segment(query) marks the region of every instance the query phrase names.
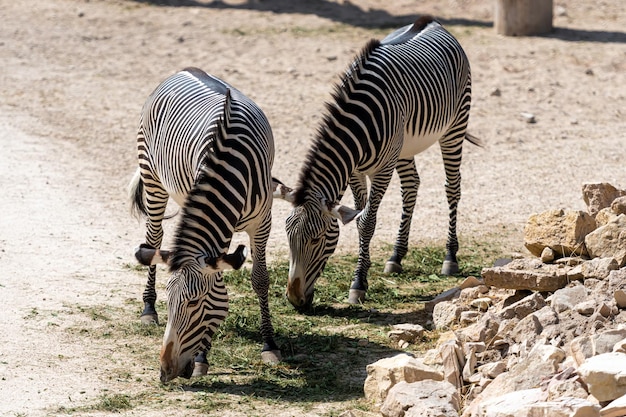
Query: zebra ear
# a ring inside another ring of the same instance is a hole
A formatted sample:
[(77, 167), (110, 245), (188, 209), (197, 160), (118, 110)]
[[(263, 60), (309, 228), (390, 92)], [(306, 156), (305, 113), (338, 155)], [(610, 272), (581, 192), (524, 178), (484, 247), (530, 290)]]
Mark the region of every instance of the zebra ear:
[(235, 252), (229, 254), (225, 254), (218, 257), (210, 258), (209, 257), (205, 258), (205, 265), (203, 269), (203, 273), (208, 274), (216, 273), (232, 269), (237, 270), (241, 268), (247, 257), (247, 248), (243, 245), (239, 245)]
[(161, 263), (163, 264), (167, 264), (171, 253), (171, 251), (165, 250), (155, 249), (146, 244), (142, 244), (135, 249), (135, 257), (140, 264), (146, 266), (156, 265)]
[(347, 206), (336, 204), (329, 205), (323, 204), (326, 209), (328, 214), (340, 220), (344, 225), (347, 224), (356, 218), (361, 215), (362, 211), (353, 209)]
[(289, 187), (284, 185), (281, 181), (275, 178), (272, 178), (273, 199), (274, 198), (282, 199), (291, 203), (295, 202), (294, 193), (295, 193), (293, 189)]

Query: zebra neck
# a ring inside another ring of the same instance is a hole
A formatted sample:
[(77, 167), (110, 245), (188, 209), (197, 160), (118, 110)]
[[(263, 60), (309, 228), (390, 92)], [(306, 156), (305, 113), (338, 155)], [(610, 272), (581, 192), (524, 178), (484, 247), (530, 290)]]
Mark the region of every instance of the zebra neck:
[(300, 185), (296, 199), (296, 204), (300, 204), (307, 200), (318, 200), (325, 199), (330, 202), (339, 201), (343, 195), (348, 185), (348, 179), (353, 171), (356, 163), (357, 157), (351, 154), (347, 151), (348, 147), (326, 138), (326, 140), (318, 140), (314, 147), (310, 150), (300, 174)]

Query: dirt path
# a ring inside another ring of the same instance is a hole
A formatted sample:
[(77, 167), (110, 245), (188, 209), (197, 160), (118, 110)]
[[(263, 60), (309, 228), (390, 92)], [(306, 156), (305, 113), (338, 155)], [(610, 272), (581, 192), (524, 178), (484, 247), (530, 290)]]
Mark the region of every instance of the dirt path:
[[(238, 1), (223, 3), (181, 2), (179, 7), (157, 6), (149, 2), (117, 1), (42, 0), (28, 5), (1, 0), (0, 13), (0, 186), (3, 191), (0, 231), (0, 415), (49, 415), (51, 407), (79, 405), (101, 394), (114, 384), (104, 364), (91, 358), (114, 348), (71, 335), (73, 306), (116, 304), (141, 297), (143, 282), (123, 265), (131, 261), (132, 248), (142, 240), (142, 226), (129, 217), (125, 186), (135, 168), (134, 134), (142, 102), (159, 81), (184, 66), (197, 65), (231, 82), (261, 104), (273, 126), (277, 148), (275, 175), (292, 184), (336, 75), (371, 36), (381, 37), (390, 30), (367, 30), (370, 25), (401, 26), (422, 12), (438, 15), (465, 47), (473, 68), (474, 98), (470, 129), (488, 145), (483, 149), (466, 146), (463, 169), (463, 194), (459, 222), (462, 245), (487, 239), (509, 251), (521, 250), (521, 229), (530, 213), (556, 207), (583, 209), (579, 186), (584, 182), (605, 181), (626, 189), (625, 150), (626, 112), (626, 21), (621, 0), (609, 0), (593, 6), (582, 0), (557, 2), (556, 31), (553, 36), (532, 38), (501, 38), (492, 33), (490, 1), (420, 2), (419, 11), (413, 0), (396, 1), (392, 7), (382, 1), (342, 2)], [(440, 152), (434, 147), (416, 158), (423, 182), (411, 236), (414, 243), (444, 240), (447, 217)], [(393, 242), (399, 216), (399, 190), (395, 178), (384, 200), (374, 246)], [(290, 207), (280, 201), (276, 205), (269, 257), (285, 259), (284, 219)], [(353, 251), (357, 245), (355, 228), (343, 228), (339, 251)], [(537, 122), (529, 125), (519, 115), (523, 112), (534, 113)]]

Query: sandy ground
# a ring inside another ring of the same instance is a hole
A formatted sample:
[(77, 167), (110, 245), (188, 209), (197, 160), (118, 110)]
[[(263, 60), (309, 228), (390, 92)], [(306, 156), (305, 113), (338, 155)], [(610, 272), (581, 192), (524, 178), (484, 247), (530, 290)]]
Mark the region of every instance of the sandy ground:
[[(143, 226), (129, 216), (125, 187), (136, 166), (135, 135), (139, 112), (146, 97), (163, 78), (191, 64), (227, 80), (252, 98), (264, 109), (273, 127), (277, 149), (274, 175), (292, 185), (336, 77), (370, 37), (383, 37), (391, 28), (412, 22), (418, 14), (433, 13), (459, 38), (472, 63), (474, 86), (470, 131), (486, 143), (485, 148), (465, 146), (459, 227), (461, 246), (487, 240), (505, 252), (522, 250), (522, 226), (531, 213), (552, 208), (585, 209), (580, 195), (581, 183), (603, 181), (626, 189), (625, 155), (626, 133), (626, 20), (622, 0), (592, 2), (581, 0), (557, 1), (553, 34), (543, 37), (507, 38), (496, 35), (492, 27), (493, 1), (464, 0), (386, 1), (285, 1), (171, 2), (80, 0), (41, 0), (24, 3), (0, 0), (0, 185), (2, 192), (0, 223), (0, 415), (49, 415), (56, 405), (72, 406), (93, 399), (117, 383), (107, 375), (107, 366), (91, 359), (110, 347), (91, 343), (65, 333), (72, 321), (54, 319), (53, 311), (66, 311), (73, 305), (122, 304), (127, 298), (140, 299), (144, 283), (123, 265), (132, 261), (132, 248), (143, 240)], [(416, 158), (422, 181), (411, 236), (413, 244), (444, 241), (447, 221), (440, 152), (435, 146)], [(399, 185), (395, 178), (384, 200), (374, 246), (393, 242), (399, 217)], [(276, 201), (269, 258), (284, 260), (287, 252), (283, 223), (290, 206)], [(338, 251), (354, 251), (357, 244), (355, 227), (344, 227)], [(537, 122), (529, 125), (520, 114), (532, 112)], [(389, 29), (371, 30), (382, 25)]]

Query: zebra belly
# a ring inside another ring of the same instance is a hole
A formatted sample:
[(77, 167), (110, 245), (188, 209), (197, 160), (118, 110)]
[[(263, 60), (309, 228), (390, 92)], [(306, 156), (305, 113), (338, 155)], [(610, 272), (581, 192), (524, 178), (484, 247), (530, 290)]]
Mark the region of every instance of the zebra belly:
[(404, 140), (403, 145), (401, 149), (400, 155), (400, 159), (409, 158), (424, 151), (430, 147), (441, 138), (444, 132), (435, 132), (425, 135), (420, 135), (412, 136), (405, 132)]

